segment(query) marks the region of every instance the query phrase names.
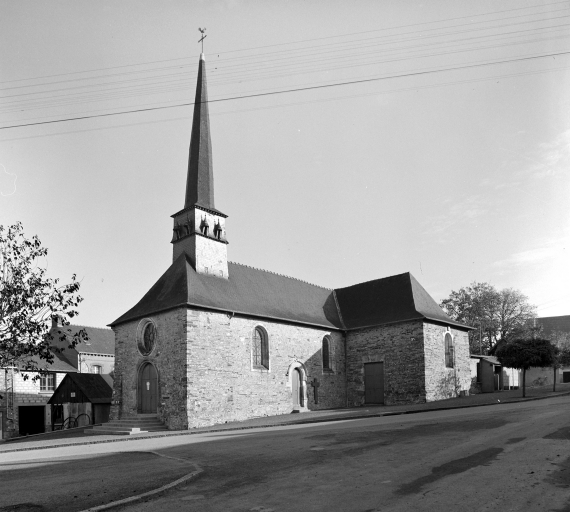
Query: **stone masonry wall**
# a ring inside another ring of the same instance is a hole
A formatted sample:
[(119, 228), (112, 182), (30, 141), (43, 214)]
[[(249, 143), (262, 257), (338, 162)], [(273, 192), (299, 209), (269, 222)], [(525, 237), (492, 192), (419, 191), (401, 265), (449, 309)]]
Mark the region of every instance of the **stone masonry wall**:
[(407, 403), (421, 403), (426, 401), (426, 393), (424, 375), (425, 368), (423, 344), (423, 326), (421, 321), (418, 321), (370, 328), (348, 332), (346, 341), (347, 347), (347, 383), (348, 407), (364, 405), (365, 400), (364, 377), (364, 364), (371, 362), (384, 362), (384, 400), (387, 405)]
[[(339, 332), (236, 317), (227, 314), (185, 309), (149, 316), (157, 328), (156, 349), (147, 357), (141, 356), (137, 348), (137, 331), (144, 320), (125, 323), (114, 328), (116, 353), (114, 400), (121, 403), (112, 405), (111, 418), (124, 418), (136, 415), (138, 370), (144, 361), (149, 361), (156, 365), (159, 376), (159, 415), (170, 429), (183, 429), (262, 416), (288, 413), (292, 412), (291, 373), (296, 366), (302, 374), (305, 400), (303, 411), (346, 406), (346, 394), (344, 336)], [(252, 338), (255, 326), (261, 326), (268, 333), (269, 349), (269, 370), (254, 369), (252, 363)], [(331, 371), (323, 371), (321, 351), (324, 335), (330, 335)], [(316, 378), (318, 382), (318, 403), (315, 403), (314, 387), (310, 384)]]
[(453, 339), (455, 357), (454, 368), (445, 368), (445, 349), (444, 336), (447, 331), (447, 327), (425, 322), (424, 327), (425, 376), (426, 402), (456, 397), (463, 391), (468, 393), (471, 383), (471, 377), (469, 347), (467, 332), (455, 329), (449, 329)]
[[(291, 374), (297, 366), (302, 374), (306, 410), (346, 406), (345, 353), (344, 337), (341, 333), (322, 329), (290, 325), (272, 321), (233, 317), (222, 313), (188, 310), (187, 380), (188, 384), (187, 411), (189, 427), (196, 427), (262, 416), (291, 413), (292, 407)], [(269, 370), (254, 369), (252, 363), (252, 338), (256, 326), (260, 326), (267, 332), (269, 347)], [(330, 335), (332, 371), (323, 371), (321, 349), (324, 335)], [(314, 388), (310, 383), (316, 378), (318, 382), (318, 404), (314, 398)]]
[[(186, 400), (186, 309), (180, 309), (150, 316), (146, 319), (129, 322), (114, 327), (115, 337), (114, 403), (111, 408), (111, 419), (134, 417), (137, 413), (137, 398), (138, 372), (142, 364), (147, 361), (152, 363), (156, 367), (158, 375), (158, 415), (171, 430), (187, 429)], [(157, 330), (157, 337), (154, 350), (147, 356), (142, 356), (137, 347), (137, 334), (148, 320), (153, 320)]]

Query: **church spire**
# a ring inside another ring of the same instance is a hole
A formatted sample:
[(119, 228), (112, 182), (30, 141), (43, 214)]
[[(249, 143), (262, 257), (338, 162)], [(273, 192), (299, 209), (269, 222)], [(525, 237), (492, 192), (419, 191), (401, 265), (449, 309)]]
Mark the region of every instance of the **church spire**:
[(212, 154), (210, 131), (207, 88), (205, 58), (202, 52), (200, 57), (195, 99), (189, 157), (185, 202), (184, 209), (195, 205), (214, 210), (214, 188)]
[[(173, 262), (184, 254), (189, 258), (191, 264), (197, 273), (228, 279), (227, 246), (225, 223), (226, 215), (216, 209), (214, 205), (214, 190), (212, 160), (205, 64), (203, 51), (200, 56), (189, 156), (185, 204), (183, 209), (172, 216), (174, 220), (172, 241), (173, 247)], [(199, 42), (203, 42), (205, 29), (199, 29), (203, 36)]]

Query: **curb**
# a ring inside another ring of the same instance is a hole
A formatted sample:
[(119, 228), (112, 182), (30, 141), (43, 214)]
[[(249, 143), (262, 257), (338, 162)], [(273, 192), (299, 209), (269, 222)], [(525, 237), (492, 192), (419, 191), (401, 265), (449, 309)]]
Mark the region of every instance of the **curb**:
[(166, 456), (154, 451), (149, 451), (145, 453), (151, 453), (158, 456), (187, 462), (195, 467), (196, 470), (168, 484), (166, 484), (158, 488), (144, 493), (119, 500), (80, 511), (81, 512), (97, 512), (110, 509), (119, 506), (136, 502), (142, 499), (149, 497), (167, 490), (191, 479), (203, 472), (203, 470), (196, 464), (187, 460), (169, 456)]
[(320, 423), (354, 420), (379, 417), (403, 415), (408, 414), (418, 414), (428, 412), (444, 411), (470, 408), (518, 403), (561, 397), (570, 395), (570, 391), (566, 391), (555, 395), (522, 398), (517, 400), (497, 401), (497, 402), (456, 406), (441, 408), (387, 412), (355, 415), (346, 417), (318, 418), (301, 420), (290, 422), (273, 423), (269, 425), (250, 425), (204, 430), (197, 430), (176, 432), (159, 435), (148, 436), (140, 435), (120, 437), (116, 439), (96, 440), (73, 443), (31, 447), (16, 448), (9, 450), (0, 450), (0, 454), (23, 451), (41, 450), (65, 447), (120, 442), (136, 441), (142, 439), (151, 439), (167, 437), (172, 437), (213, 433), (218, 433), (261, 428), (267, 428)]

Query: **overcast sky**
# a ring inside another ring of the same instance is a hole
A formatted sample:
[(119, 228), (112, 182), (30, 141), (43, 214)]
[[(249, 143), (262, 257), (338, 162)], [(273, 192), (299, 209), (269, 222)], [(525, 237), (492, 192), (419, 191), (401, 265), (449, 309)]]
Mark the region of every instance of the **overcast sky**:
[[(172, 214), (183, 208), (192, 113), (193, 100), (200, 47), (198, 27), (204, 27), (217, 208), (228, 215), (229, 260), (334, 288), (410, 271), (437, 301), (474, 281), (522, 290), (543, 316), (570, 315), (570, 270), (568, 252), (570, 237), (570, 3), (528, 1), (302, 1), (52, 1), (0, 0), (0, 223), (22, 221), (27, 235), (37, 234), (48, 250), (49, 274), (66, 282), (76, 272), (84, 299), (76, 323), (103, 327), (131, 308), (166, 270), (172, 261)], [(166, 108), (102, 117), (90, 116), (156, 107)], [(48, 124), (34, 124), (85, 116), (89, 118)]]

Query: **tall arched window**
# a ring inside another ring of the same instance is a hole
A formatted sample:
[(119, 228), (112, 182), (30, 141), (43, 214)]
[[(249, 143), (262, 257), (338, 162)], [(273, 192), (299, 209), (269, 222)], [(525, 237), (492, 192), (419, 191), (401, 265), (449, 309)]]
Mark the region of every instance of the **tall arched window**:
[(445, 350), (445, 363), (446, 367), (450, 368), (454, 368), (454, 351), (453, 340), (451, 335), (448, 331), (444, 336)]
[(252, 353), (253, 365), (254, 368), (265, 369), (269, 369), (269, 360), (268, 341), (266, 332), (260, 327), (256, 327), (253, 334), (253, 349)]
[(326, 335), (323, 339), (322, 344), (322, 364), (323, 370), (331, 370), (330, 351), (330, 341), (329, 339)]

